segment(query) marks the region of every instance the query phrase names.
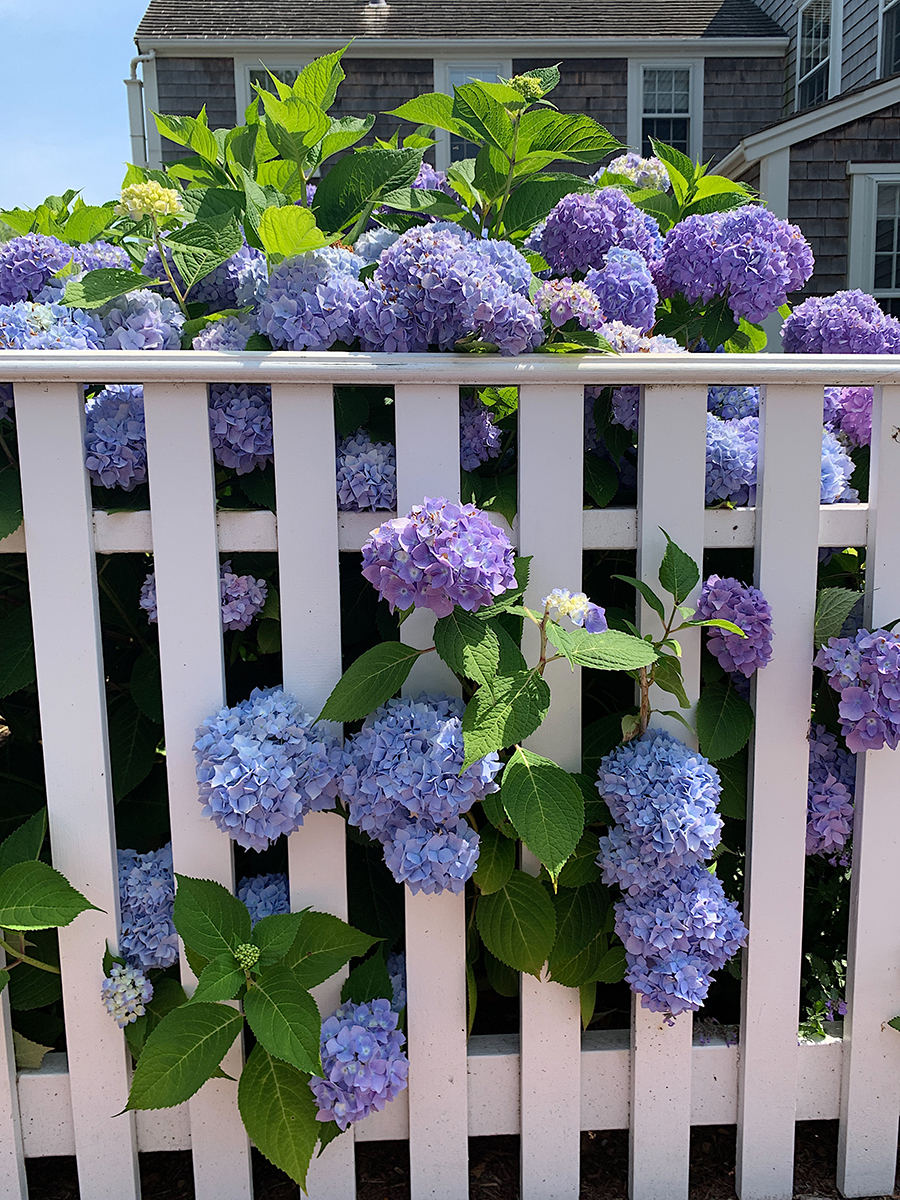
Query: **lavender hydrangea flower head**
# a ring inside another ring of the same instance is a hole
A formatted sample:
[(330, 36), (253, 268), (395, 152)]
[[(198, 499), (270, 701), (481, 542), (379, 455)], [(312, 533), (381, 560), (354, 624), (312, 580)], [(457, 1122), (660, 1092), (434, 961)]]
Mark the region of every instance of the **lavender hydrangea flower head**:
[(271, 392), (267, 385), (241, 383), (237, 384), (209, 384), (209, 414), (211, 441), (215, 460), (222, 465), (235, 470), (239, 476), (274, 461)]
[(771, 608), (760, 591), (733, 578), (723, 578), (712, 574), (704, 582), (698, 602), (697, 617), (701, 619), (724, 619), (736, 625), (747, 635), (743, 638), (727, 630), (714, 627), (708, 629), (708, 648), (726, 672), (739, 672), (748, 678), (757, 670), (765, 667), (772, 656), (772, 619)]
[(900, 321), (886, 314), (872, 296), (857, 289), (838, 292), (829, 297), (811, 297), (795, 308), (782, 327), (782, 342), (785, 353), (841, 354), (845, 353), (900, 354)]
[(830, 504), (836, 502), (855, 502), (858, 498), (858, 494), (850, 485), (855, 466), (843, 446), (832, 431), (826, 428), (823, 432), (822, 445), (820, 500), (822, 504)]
[(193, 338), (192, 344), (193, 350), (244, 351), (250, 337), (257, 332), (255, 316), (249, 313), (241, 316), (229, 316), (210, 323)]
[(377, 262), (384, 251), (394, 244), (401, 237), (400, 233), (381, 226), (378, 226), (363, 233), (353, 248), (355, 254), (360, 257), (367, 263)]
[(840, 429), (852, 446), (867, 446), (871, 443), (873, 396), (873, 388), (868, 387), (825, 388), (825, 422)]
[(474, 471), (480, 464), (499, 456), (501, 447), (501, 432), (494, 423), (490, 410), (474, 395), (465, 392), (460, 399), (460, 465), (464, 471)]
[(606, 172), (627, 177), (638, 189), (651, 188), (666, 192), (670, 187), (670, 179), (664, 163), (656, 157), (642, 157), (634, 152), (631, 151), (612, 160), (607, 167), (589, 178), (595, 183)]
[(681, 292), (690, 302), (708, 302), (715, 296), (724, 296), (735, 317), (758, 323), (786, 302), (787, 295), (803, 286), (812, 274), (813, 266), (812, 252), (801, 231), (759, 205), (746, 205), (731, 211), (689, 216), (667, 232), (662, 263), (658, 277), (661, 295), (669, 297)]
[[(201, 303), (214, 310), (245, 307), (256, 304), (261, 298), (267, 283), (266, 259), (263, 253), (245, 243), (236, 253), (194, 284), (188, 292), (191, 303)], [(162, 292), (169, 296), (173, 294), (159, 253), (155, 246), (150, 246), (141, 273), (163, 283)], [(171, 256), (171, 251), (167, 251), (168, 267), (179, 288), (184, 294), (185, 284)]]
[(140, 289), (119, 297), (100, 309), (99, 315), (105, 334), (102, 345), (104, 349), (147, 350), (168, 350), (179, 349), (181, 345), (181, 332), (185, 318), (175, 301), (146, 289)]
[(139, 854), (132, 850), (117, 850), (121, 924), (120, 950), (130, 966), (146, 970), (154, 968), (165, 969), (177, 963), (179, 956), (178, 939), (173, 920), (175, 885), (170, 842), (157, 851)]
[(707, 397), (708, 411), (723, 420), (731, 420), (759, 416), (759, 388), (752, 386), (710, 386), (708, 390)]
[(109, 1014), (113, 1017), (120, 1028), (124, 1028), (145, 1014), (146, 1008), (153, 996), (153, 987), (142, 971), (134, 967), (113, 963), (109, 977), (105, 977), (101, 985), (101, 998)]
[(371, 533), (363, 548), (363, 575), (389, 603), (392, 612), (395, 608), (424, 607), (430, 609), (439, 617), (448, 616), (456, 603), (469, 612), (490, 604), (514, 583), (513, 549), (506, 535), (472, 504), (456, 505), (444, 499), (426, 499), (423, 505), (413, 507), (408, 514), (385, 523)]
[(584, 274), (602, 264), (612, 247), (621, 247), (635, 251), (648, 263), (655, 262), (661, 255), (663, 243), (657, 222), (639, 209), (620, 189), (609, 187), (593, 193), (572, 193), (562, 198), (548, 216), (545, 222), (530, 234), (525, 244), (542, 255), (554, 273), (563, 275)]
[(126, 250), (121, 246), (117, 246), (102, 240), (74, 246), (74, 259), (84, 271), (90, 271), (106, 268), (118, 268), (128, 270), (132, 269), (132, 262)]
[(249, 698), (233, 707), (220, 709), (198, 728), (194, 748), (199, 795), (204, 815), (246, 849), (264, 850), (282, 834), (289, 835), (301, 826), (306, 813), (331, 808), (338, 792), (338, 780), (347, 762), (338, 740), (330, 734), (313, 728), (312, 721), (293, 697), (280, 688), (254, 689)]
[(342, 440), (337, 445), (337, 473), (336, 480), (339, 511), (361, 512), (394, 509), (396, 502), (396, 455), (394, 446), (389, 443), (373, 443), (364, 430), (360, 429)]
[(407, 1005), (407, 992), (406, 961), (404, 952), (392, 952), (387, 957), (386, 965), (393, 992), (392, 1006), (399, 1014)]
[(36, 303), (28, 301), (16, 301), (13, 305), (0, 306), (0, 350), (103, 349), (103, 331), (95, 315), (76, 309), (71, 309), (56, 303)]
[(107, 488), (118, 487), (129, 492), (147, 480), (147, 455), (142, 385), (108, 385), (86, 404), (85, 439), (85, 464), (94, 484)]
[(475, 240), (470, 238), (468, 243), (473, 251), (493, 268), (504, 282), (515, 292), (527, 297), (533, 277), (530, 265), (517, 248), (511, 243), (502, 239), (485, 239)]
[(584, 592), (572, 594), (568, 589), (554, 589), (549, 595), (543, 598), (542, 603), (551, 613), (555, 611), (561, 616), (567, 616), (576, 627), (583, 627), (588, 633), (601, 633), (606, 631), (608, 627), (604, 609), (590, 600)]
[(392, 837), (384, 842), (385, 863), (398, 883), (406, 883), (411, 893), (438, 894), (446, 890), (458, 895), (463, 890), (466, 882), (473, 875), (478, 861), (480, 841), (478, 833), (462, 818), (439, 824), (426, 817), (401, 822), (391, 830)]
[(268, 916), (289, 913), (290, 909), (288, 878), (284, 873), (269, 873), (242, 879), (238, 885), (237, 898), (243, 902), (250, 913), (252, 926), (256, 925), (258, 921)]
[(856, 764), (855, 757), (839, 745), (837, 738), (821, 725), (814, 725), (810, 732), (810, 746), (806, 846), (807, 855), (831, 856), (836, 864), (846, 853), (853, 827)]
[(830, 687), (840, 694), (839, 711), (842, 732), (848, 749), (854, 753), (880, 749), (886, 745), (893, 750), (900, 742), (900, 637), (883, 629), (870, 632), (861, 628), (854, 638), (831, 638), (827, 647), (820, 648), (814, 662), (826, 673)]
[(647, 261), (637, 251), (620, 246), (610, 248), (603, 266), (589, 270), (585, 276), (585, 284), (595, 295), (608, 320), (620, 321), (643, 332), (652, 328), (655, 322), (658, 293)]
[[(245, 630), (264, 607), (268, 589), (265, 579), (255, 579), (250, 575), (239, 576), (232, 572), (231, 560), (220, 564), (220, 593), (223, 629), (237, 631)], [(158, 614), (155, 573), (150, 573), (142, 584), (139, 605), (147, 613), (148, 623), (158, 623)]]
[(76, 252), (74, 247), (67, 245), (55, 237), (34, 233), (29, 233), (8, 240), (0, 245), (0, 305), (11, 305), (18, 301), (32, 300), (57, 273), (72, 263)]
[(758, 417), (746, 417), (736, 420), (724, 421), (708, 412), (707, 419), (706, 467), (706, 504), (711, 507), (724, 501), (737, 505), (746, 505), (755, 503), (758, 453)]
[(317, 1119), (324, 1122), (333, 1120), (341, 1130), (364, 1118), (372, 1111), (379, 1111), (407, 1086), (409, 1063), (404, 1051), (405, 1035), (397, 1028), (399, 1018), (387, 999), (377, 999), (365, 1004), (346, 1003), (322, 1024), (321, 1053), (323, 1077), (313, 1076), (309, 1083), (318, 1107)]
[(258, 330), (269, 338), (273, 346), (280, 349), (303, 350), (327, 350), (338, 340), (349, 344), (356, 336), (356, 315), (365, 291), (357, 276), (365, 260), (340, 247), (326, 247), (286, 259), (274, 269), (259, 307)]
[(436, 170), (429, 162), (423, 161), (420, 166), (416, 178), (411, 186), (417, 189), (435, 190), (440, 191), (449, 196), (454, 195), (447, 181), (446, 173)]
[(685, 348), (672, 338), (664, 335), (649, 335), (636, 328), (618, 320), (610, 320), (603, 325), (600, 332), (618, 353), (686, 353)]
[(561, 328), (574, 319), (583, 330), (599, 332), (605, 321), (605, 314), (597, 297), (587, 284), (574, 281), (570, 278), (548, 280), (541, 284), (534, 297), (535, 307), (548, 318), (551, 328)]

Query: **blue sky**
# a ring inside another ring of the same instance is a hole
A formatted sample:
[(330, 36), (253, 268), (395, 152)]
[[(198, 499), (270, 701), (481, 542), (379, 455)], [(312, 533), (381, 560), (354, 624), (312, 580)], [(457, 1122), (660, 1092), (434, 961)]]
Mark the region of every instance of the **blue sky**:
[(133, 35), (149, 0), (0, 0), (0, 207), (32, 206), (49, 194), (57, 194), (68, 188), (82, 188), (86, 202), (98, 203), (117, 195), (130, 149), (125, 80), (134, 50)]

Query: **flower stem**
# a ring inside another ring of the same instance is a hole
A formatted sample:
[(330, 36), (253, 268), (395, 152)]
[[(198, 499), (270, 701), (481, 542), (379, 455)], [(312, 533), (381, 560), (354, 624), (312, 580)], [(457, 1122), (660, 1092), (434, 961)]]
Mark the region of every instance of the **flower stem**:
[(153, 241), (161, 260), (166, 275), (180, 307), (185, 316), (189, 316), (186, 305), (185, 297), (177, 285), (171, 270), (160, 239), (159, 228), (155, 216), (151, 213), (151, 219), (153, 231)]
[[(54, 974), (61, 975), (61, 970), (56, 966), (42, 962), (25, 954), (23, 949), (16, 949), (4, 939), (0, 937), (0, 948), (14, 957), (17, 961), (7, 964), (7, 970), (22, 964), (29, 965)], [(24, 936), (22, 940), (24, 946)]]

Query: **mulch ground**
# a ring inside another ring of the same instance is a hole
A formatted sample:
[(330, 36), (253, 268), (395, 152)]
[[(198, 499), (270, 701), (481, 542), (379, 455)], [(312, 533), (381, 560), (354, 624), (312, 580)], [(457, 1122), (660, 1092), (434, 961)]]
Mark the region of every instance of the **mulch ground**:
[[(800, 1200), (839, 1200), (835, 1180), (838, 1122), (798, 1122), (794, 1196)], [(730, 1200), (734, 1198), (735, 1127), (699, 1127), (692, 1130), (690, 1200)], [(582, 1200), (627, 1200), (627, 1131), (582, 1134)], [(518, 1137), (491, 1137), (470, 1139), (470, 1200), (518, 1200)], [(406, 1142), (364, 1143), (357, 1146), (357, 1200), (409, 1200), (409, 1162)], [(141, 1155), (143, 1200), (194, 1200), (190, 1153), (177, 1152)], [(74, 1158), (30, 1159), (27, 1164), (30, 1200), (80, 1200)], [(254, 1151), (255, 1200), (297, 1200), (297, 1186)], [(900, 1198), (900, 1191), (895, 1190), (892, 1198)]]

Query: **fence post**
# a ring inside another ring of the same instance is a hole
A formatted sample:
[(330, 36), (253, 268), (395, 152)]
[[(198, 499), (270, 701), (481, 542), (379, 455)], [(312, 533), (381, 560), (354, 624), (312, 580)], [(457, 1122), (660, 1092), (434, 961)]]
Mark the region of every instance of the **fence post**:
[(774, 635), (772, 660), (755, 678), (755, 725), (751, 756), (744, 919), (750, 932), (743, 962), (736, 1187), (741, 1200), (788, 1200), (792, 1196), (797, 1084), (799, 999), (809, 750), (808, 742), (818, 550), (823, 388), (808, 386), (771, 386), (761, 389), (758, 488), (756, 506), (756, 583), (772, 607)]
[[(891, 1195), (895, 1182), (900, 1101), (900, 1033), (885, 1024), (900, 1012), (900, 875), (898, 871), (897, 797), (899, 760), (897, 752), (883, 749), (858, 755), (853, 836), (853, 862), (847, 986), (848, 1013), (844, 1023), (842, 1086), (837, 1183), (844, 1197)], [(866, 557), (866, 626), (873, 630), (900, 614), (900, 441), (900, 386), (875, 388), (872, 429), (868, 535)]]
[[(124, 1038), (99, 1001), (102, 956), (108, 939), (115, 947), (119, 920), (118, 883), (103, 660), (89, 479), (84, 467), (84, 400), (80, 384), (16, 384), (16, 415), (50, 836), (53, 864), (103, 912), (85, 912), (59, 934), (68, 1059), (80, 1192), (91, 1200), (119, 1200), (140, 1195), (133, 1114), (111, 1121), (124, 1107), (129, 1084), (129, 1058)], [(65, 603), (61, 608), (60, 583), (65, 586)]]
[[(18, 1096), (15, 1058), (11, 1026), (8, 989), (4, 989), (0, 996), (0, 1200), (28, 1200), (24, 1153)], [(0, 948), (0, 969), (4, 968), (6, 960), (4, 953)]]
[[(200, 813), (192, 747), (196, 727), (225, 703), (225, 693), (214, 474), (209, 429), (207, 389), (205, 385), (153, 383), (144, 387), (154, 558), (158, 604), (159, 636), (173, 861), (177, 873), (217, 881), (233, 892), (234, 880), (231, 840)], [(242, 1200), (252, 1195), (249, 1142), (237, 1109), (237, 1083), (217, 1079), (208, 1081), (189, 1102), (196, 1200)], [(243, 1060), (240, 1038), (223, 1059), (223, 1071), (237, 1080)], [(195, 978), (182, 954), (180, 975), (189, 988)]]
[[(280, 610), (284, 686), (315, 719), (341, 674), (340, 595), (337, 506), (335, 484), (335, 436), (332, 387), (328, 385), (273, 385), (272, 393), (276, 480)], [(292, 909), (314, 908), (348, 920), (345, 821), (336, 813), (309, 813), (302, 828), (288, 838), (289, 871)], [(354, 1132), (352, 1126), (311, 1162), (306, 1186), (310, 1200), (350, 1200), (355, 1194)], [(341, 986), (348, 973), (346, 968), (313, 990), (323, 1019), (339, 1006)], [(341, 727), (330, 726), (341, 736)]]

